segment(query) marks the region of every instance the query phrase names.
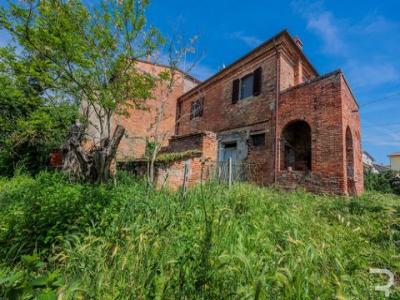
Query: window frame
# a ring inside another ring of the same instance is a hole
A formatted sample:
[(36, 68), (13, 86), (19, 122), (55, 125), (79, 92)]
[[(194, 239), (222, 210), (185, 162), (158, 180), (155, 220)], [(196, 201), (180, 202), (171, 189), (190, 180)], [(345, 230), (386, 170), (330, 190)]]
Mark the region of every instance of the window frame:
[[(239, 101), (242, 100), (249, 98), (254, 97), (254, 78), (255, 80), (254, 72), (252, 72), (240, 78), (239, 85)], [(242, 93), (243, 85), (243, 81), (249, 78), (252, 78), (250, 87), (251, 91), (249, 96), (243, 97)]]
[[(231, 100), (232, 104), (234, 104), (241, 100), (249, 99), (260, 96), (262, 94), (263, 74), (263, 68), (264, 67), (260, 66), (252, 72), (250, 72), (243, 76), (238, 78), (234, 79), (232, 83), (232, 91)], [(244, 81), (249, 78), (251, 78), (250, 84), (249, 91), (248, 95), (244, 96), (243, 87)]]

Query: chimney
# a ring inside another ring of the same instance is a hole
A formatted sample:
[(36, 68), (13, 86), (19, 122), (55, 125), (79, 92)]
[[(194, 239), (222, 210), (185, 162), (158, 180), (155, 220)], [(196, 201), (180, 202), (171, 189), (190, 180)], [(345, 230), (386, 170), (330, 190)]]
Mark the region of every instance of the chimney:
[(301, 50), (303, 50), (303, 44), (302, 42), (298, 36), (295, 36), (293, 39), (295, 43), (299, 48)]

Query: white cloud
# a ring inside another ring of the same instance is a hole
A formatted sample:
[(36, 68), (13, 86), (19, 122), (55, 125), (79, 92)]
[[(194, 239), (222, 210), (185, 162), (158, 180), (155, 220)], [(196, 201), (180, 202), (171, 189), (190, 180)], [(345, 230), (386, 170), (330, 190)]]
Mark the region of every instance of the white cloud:
[[(400, 125), (386, 126), (373, 125), (365, 129), (363, 133), (363, 142), (376, 146), (391, 146), (400, 147)], [(370, 123), (365, 125), (372, 125)]]
[(323, 51), (328, 54), (345, 55), (347, 47), (342, 37), (341, 24), (335, 19), (333, 14), (329, 11), (323, 9), (323, 2), (305, 3), (301, 1), (293, 1), (292, 6), (297, 13), (301, 14), (307, 23), (307, 29), (315, 33), (323, 42)]
[(318, 36), (323, 41), (321, 49), (322, 53), (328, 56), (342, 59), (343, 63), (341, 64), (346, 72), (354, 88), (366, 87), (371, 88), (394, 82), (400, 80), (400, 68), (397, 57), (397, 53), (393, 56), (392, 49), (397, 48), (395, 41), (400, 39), (400, 23), (391, 21), (380, 15), (370, 15), (358, 21), (351, 21), (347, 19), (339, 19), (330, 11), (324, 8), (324, 1), (313, 2), (293, 1), (292, 4), (293, 9), (305, 19), (307, 25), (307, 29)]
[(308, 19), (307, 28), (312, 30), (318, 34), (324, 43), (323, 50), (327, 53), (338, 54), (340, 55), (346, 53), (346, 46), (341, 38), (339, 28), (335, 24), (332, 14), (329, 12), (322, 12), (318, 14), (312, 14)]
[(400, 80), (400, 70), (392, 63), (387, 62), (383, 61), (372, 62), (360, 61), (356, 61), (350, 60), (344, 68), (347, 72), (352, 84), (354, 88), (366, 87), (370, 88), (393, 82)]
[(262, 43), (262, 40), (255, 36), (245, 34), (243, 31), (238, 31), (231, 34), (230, 37), (231, 38), (239, 40), (246, 44), (247, 46), (251, 48), (255, 48), (256, 47)]

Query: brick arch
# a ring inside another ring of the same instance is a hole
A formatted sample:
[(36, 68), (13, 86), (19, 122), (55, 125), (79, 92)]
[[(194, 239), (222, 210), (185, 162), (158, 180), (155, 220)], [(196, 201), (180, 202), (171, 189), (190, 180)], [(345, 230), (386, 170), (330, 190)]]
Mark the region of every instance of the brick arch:
[(285, 125), (281, 131), (280, 160), (280, 170), (286, 170), (290, 169), (300, 171), (312, 171), (312, 134), (311, 127), (305, 120), (292, 120)]

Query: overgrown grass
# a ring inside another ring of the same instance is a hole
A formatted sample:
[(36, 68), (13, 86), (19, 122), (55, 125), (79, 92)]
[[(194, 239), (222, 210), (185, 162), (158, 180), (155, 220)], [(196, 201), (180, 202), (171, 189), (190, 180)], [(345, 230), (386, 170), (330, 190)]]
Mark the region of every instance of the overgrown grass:
[[(62, 295), (63, 299), (216, 299), (385, 299), (383, 293), (374, 291), (374, 286), (386, 284), (386, 279), (369, 273), (369, 268), (385, 268), (399, 274), (400, 266), (399, 246), (400, 234), (400, 197), (371, 193), (357, 199), (314, 195), (302, 192), (284, 193), (247, 184), (237, 184), (232, 189), (212, 183), (193, 189), (184, 197), (177, 193), (151, 190), (146, 184), (125, 175), (120, 178), (118, 185), (97, 187), (69, 184), (61, 175), (44, 173), (36, 178), (16, 177), (10, 180), (0, 180), (0, 297), (6, 294), (14, 296)], [(399, 299), (399, 287), (392, 289), (391, 299)]]

